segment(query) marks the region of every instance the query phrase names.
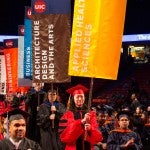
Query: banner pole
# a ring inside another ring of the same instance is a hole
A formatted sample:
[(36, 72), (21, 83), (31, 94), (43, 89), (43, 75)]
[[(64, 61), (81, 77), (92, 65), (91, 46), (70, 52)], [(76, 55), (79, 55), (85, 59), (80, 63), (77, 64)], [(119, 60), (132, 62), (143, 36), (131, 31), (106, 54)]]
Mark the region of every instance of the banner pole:
[(90, 111), (91, 104), (92, 98), (93, 85), (94, 80), (95, 79), (91, 78), (90, 85), (89, 97), (88, 102), (88, 111)]
[[(53, 81), (51, 84), (51, 89), (52, 95), (54, 90), (53, 85)], [(54, 128), (54, 119), (52, 119), (52, 128)], [(54, 106), (53, 101), (53, 99), (52, 100), (52, 104), (50, 105)], [(55, 114), (53, 110), (52, 113), (53, 114)], [(53, 97), (53, 95), (51, 96)]]
[[(89, 113), (91, 106), (92, 98), (93, 84), (93, 78), (91, 78), (90, 85), (89, 97), (88, 102), (88, 111)], [(87, 137), (87, 130), (85, 130), (84, 139), (85, 141)], [(87, 120), (86, 123), (89, 123), (90, 121), (91, 120)], [(83, 147), (83, 149), (84, 149), (84, 148)]]

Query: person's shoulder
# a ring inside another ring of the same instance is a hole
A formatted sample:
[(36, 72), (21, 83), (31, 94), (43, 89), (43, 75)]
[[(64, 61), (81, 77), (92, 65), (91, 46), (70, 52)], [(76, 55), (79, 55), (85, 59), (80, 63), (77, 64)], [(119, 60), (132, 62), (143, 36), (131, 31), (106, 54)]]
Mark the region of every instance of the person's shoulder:
[(32, 140), (27, 138), (23, 139), (29, 144), (31, 148), (35, 148), (35, 150), (41, 150), (41, 148), (38, 142)]
[(1, 140), (0, 141), (0, 150), (4, 150), (2, 149), (6, 150), (9, 150), (9, 145), (11, 145), (11, 143), (9, 139), (5, 138)]
[(73, 112), (69, 110), (65, 110), (67, 111), (63, 114), (62, 118), (73, 118)]
[(2, 140), (1, 138), (0, 143), (5, 143), (3, 142), (11, 141), (9, 139), (5, 138), (3, 139)]
[(42, 88), (39, 92), (39, 94), (46, 94), (46, 93)]

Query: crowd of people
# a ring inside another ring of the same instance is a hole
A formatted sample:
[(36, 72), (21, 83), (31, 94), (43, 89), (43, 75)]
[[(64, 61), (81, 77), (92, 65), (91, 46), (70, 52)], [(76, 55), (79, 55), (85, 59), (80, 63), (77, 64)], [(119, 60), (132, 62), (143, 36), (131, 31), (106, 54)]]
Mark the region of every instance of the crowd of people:
[(20, 95), (20, 93), (9, 93), (0, 97), (0, 149), (5, 150), (17, 149), (48, 150), (123, 150), (121, 149), (130, 150), (150, 150), (150, 106), (143, 107), (143, 106), (138, 99), (137, 94), (133, 92), (130, 96), (130, 100), (128, 103), (124, 104), (117, 109), (110, 105), (105, 104), (87, 105), (87, 101), (85, 93), (88, 93), (88, 89), (84, 85), (79, 84), (66, 90), (69, 95), (67, 106), (58, 99), (59, 92), (55, 89), (51, 88), (47, 91), (43, 91), (43, 84), (37, 83), (24, 95)]

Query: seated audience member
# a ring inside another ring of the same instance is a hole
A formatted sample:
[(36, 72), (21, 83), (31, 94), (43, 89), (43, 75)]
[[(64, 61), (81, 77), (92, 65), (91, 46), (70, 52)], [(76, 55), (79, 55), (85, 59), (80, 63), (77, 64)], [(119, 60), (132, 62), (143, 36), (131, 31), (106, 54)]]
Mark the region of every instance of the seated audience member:
[(5, 118), (8, 117), (8, 128), (9, 136), (0, 141), (0, 149), (3, 150), (23, 150), (21, 149), (30, 150), (28, 149), (35, 150), (41, 150), (39, 144), (25, 137), (26, 131), (26, 119), (24, 119), (30, 115), (20, 109), (14, 109), (14, 110), (4, 113), (3, 115)]
[(122, 149), (127, 150), (143, 150), (143, 146), (141, 140), (141, 139), (138, 133), (134, 132), (133, 131), (129, 129), (129, 125), (130, 121), (129, 114), (126, 113), (128, 112), (121, 112), (117, 115), (119, 127), (111, 131), (108, 137), (107, 142), (107, 150), (124, 150)]
[(133, 114), (133, 118), (132, 122), (133, 124), (133, 131), (137, 132), (137, 134), (138, 132), (140, 136), (142, 136), (142, 132), (146, 118), (146, 114), (145, 116), (143, 109), (142, 110), (142, 106), (138, 106)]
[(98, 127), (99, 131), (102, 133), (103, 139), (102, 141), (97, 143), (94, 147), (94, 150), (106, 150), (107, 148), (107, 139), (110, 132), (112, 130), (115, 128), (116, 122), (115, 116), (113, 116), (113, 109), (109, 109), (112, 107), (108, 108), (110, 107), (107, 107), (107, 105), (101, 106), (98, 105), (96, 108), (97, 120), (99, 126)]
[(144, 144), (144, 150), (150, 150), (150, 105), (149, 108), (148, 108), (146, 113), (147, 113), (146, 117), (146, 121), (143, 128), (142, 137), (141, 135), (143, 146)]
[(140, 101), (139, 101), (136, 93), (132, 93), (131, 96), (131, 107), (130, 105), (131, 111), (133, 111), (134, 112), (138, 106), (141, 106)]

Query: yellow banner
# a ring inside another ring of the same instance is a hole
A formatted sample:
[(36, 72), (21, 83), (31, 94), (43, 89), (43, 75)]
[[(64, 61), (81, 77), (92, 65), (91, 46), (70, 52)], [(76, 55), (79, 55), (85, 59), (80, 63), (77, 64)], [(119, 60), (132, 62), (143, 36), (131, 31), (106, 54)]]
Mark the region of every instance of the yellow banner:
[(71, 46), (70, 52), (69, 63), (69, 70), (68, 74), (74, 76), (91, 77), (98, 78), (113, 79), (117, 79), (118, 70), (120, 58), (122, 40), (124, 24), (126, 6), (127, 0), (76, 0), (75, 2), (74, 13), (73, 26)]

